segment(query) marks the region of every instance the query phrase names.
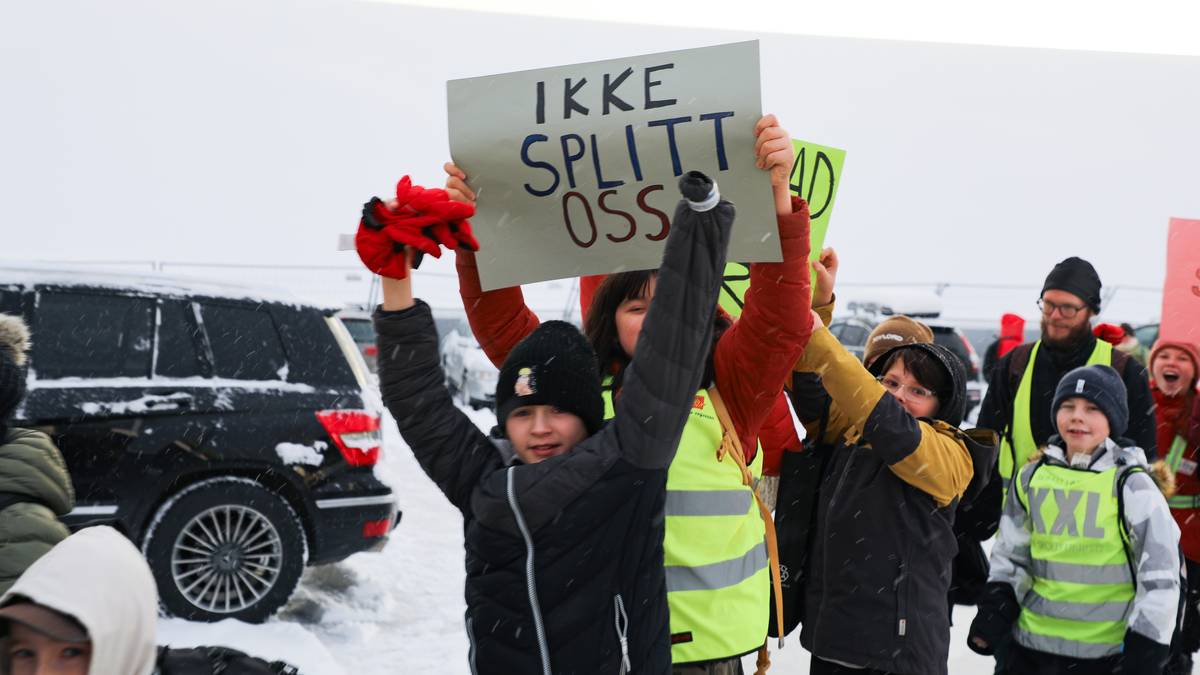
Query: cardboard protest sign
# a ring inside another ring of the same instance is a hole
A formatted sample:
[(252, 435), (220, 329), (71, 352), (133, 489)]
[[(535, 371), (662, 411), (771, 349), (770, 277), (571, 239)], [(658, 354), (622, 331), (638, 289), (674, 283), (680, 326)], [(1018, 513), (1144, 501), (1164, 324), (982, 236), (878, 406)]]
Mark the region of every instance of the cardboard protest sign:
[[(810, 260), (817, 260), (823, 247), (846, 154), (844, 150), (793, 139), (795, 158), (790, 179), (791, 192), (807, 200), (810, 206), (811, 226), (811, 247)], [(720, 306), (736, 318), (741, 313), (745, 291), (749, 286), (749, 264), (740, 262), (726, 264), (720, 297)]]
[(1164, 286), (1159, 338), (1168, 340), (1184, 342), (1200, 345), (1200, 220), (1190, 220), (1171, 217), (1168, 231), (1166, 276)]
[(737, 218), (729, 254), (733, 260), (781, 260), (769, 175), (755, 167), (753, 128), (761, 116), (758, 43), (754, 41), (452, 81), (447, 84), (451, 156), (477, 194), (477, 214), (470, 220), (482, 248), (476, 257), (484, 290), (549, 279), (658, 267), (678, 197), (677, 178), (688, 170), (700, 170), (715, 180), (723, 197), (736, 204)]

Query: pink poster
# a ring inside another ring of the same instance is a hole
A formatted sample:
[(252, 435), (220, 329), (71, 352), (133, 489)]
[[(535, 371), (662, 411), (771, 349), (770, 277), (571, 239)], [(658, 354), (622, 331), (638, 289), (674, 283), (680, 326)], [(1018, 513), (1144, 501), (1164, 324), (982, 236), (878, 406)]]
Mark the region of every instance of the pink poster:
[(1200, 220), (1171, 218), (1168, 232), (1166, 276), (1164, 286), (1160, 333), (1160, 339), (1182, 341), (1200, 345)]

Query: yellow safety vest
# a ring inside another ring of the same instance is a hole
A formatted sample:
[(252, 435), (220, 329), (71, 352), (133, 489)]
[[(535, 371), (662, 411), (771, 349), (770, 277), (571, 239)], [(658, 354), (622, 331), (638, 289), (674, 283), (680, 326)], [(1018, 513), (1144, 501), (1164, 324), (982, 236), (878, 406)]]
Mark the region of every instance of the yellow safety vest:
[[(728, 658), (752, 652), (764, 644), (768, 628), (770, 576), (765, 526), (751, 488), (744, 485), (741, 470), (733, 460), (718, 461), (717, 454), (722, 438), (722, 428), (707, 390), (698, 391), (675, 457), (668, 470), (665, 515), (664, 556), (673, 663), (688, 663)], [(604, 382), (605, 419), (614, 416), (610, 378)], [(763, 454), (760, 447), (748, 468), (756, 480), (762, 476)]]
[(1022, 600), (1015, 638), (1025, 647), (1068, 657), (1092, 659), (1120, 653), (1127, 628), (1126, 624), (1136, 593), (1124, 528), (1120, 520), (1119, 496), (1120, 477), (1141, 468), (1113, 468), (1100, 472), (1043, 464), (1033, 469), (1031, 478), (1017, 481), (1017, 496), (1029, 514), (1031, 587)]
[[(999, 473), (1002, 483), (1002, 491), (1005, 495), (1017, 471), (1026, 464), (1029, 458), (1037, 449), (1032, 432), (1031, 421), (1031, 393), (1034, 367), (1041, 341), (1035, 341), (1013, 402), (1013, 418), (1009, 424), (1008, 434), (1002, 434), (999, 458)], [(1098, 339), (1094, 348), (1085, 365), (1111, 365), (1113, 345)], [(1048, 409), (1041, 414), (1051, 414)]]

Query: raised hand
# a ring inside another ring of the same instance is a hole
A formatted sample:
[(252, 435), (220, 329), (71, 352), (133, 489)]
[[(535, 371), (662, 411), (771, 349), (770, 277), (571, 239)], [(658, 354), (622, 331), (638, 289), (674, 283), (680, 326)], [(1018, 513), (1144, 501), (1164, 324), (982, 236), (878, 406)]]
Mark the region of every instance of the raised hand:
[(826, 305), (833, 301), (834, 290), (839, 264), (838, 256), (832, 247), (825, 247), (818, 259), (812, 263), (816, 274), (816, 285), (813, 297), (813, 304), (817, 306)]
[(776, 207), (777, 215), (787, 215), (792, 213), (789, 180), (794, 160), (792, 140), (787, 131), (780, 126), (774, 114), (767, 114), (762, 117), (755, 126), (755, 151), (757, 167), (770, 172)]

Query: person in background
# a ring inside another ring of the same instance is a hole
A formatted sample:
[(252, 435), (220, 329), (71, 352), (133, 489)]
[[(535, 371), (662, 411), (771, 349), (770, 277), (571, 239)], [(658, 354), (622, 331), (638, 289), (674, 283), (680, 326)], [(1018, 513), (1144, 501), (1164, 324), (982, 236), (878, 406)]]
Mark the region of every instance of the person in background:
[(1200, 464), (1200, 397), (1197, 393), (1197, 375), (1200, 370), (1200, 349), (1193, 343), (1159, 339), (1150, 352), (1151, 390), (1155, 403), (1157, 441), (1166, 456), (1166, 464), (1174, 474), (1177, 492), (1167, 500), (1173, 515), (1181, 531), (1181, 548), (1187, 572), (1187, 585), (1182, 626), (1173, 642), (1166, 675), (1184, 675), (1192, 672), (1193, 654), (1200, 649), (1200, 476), (1197, 468)]
[(1116, 348), (1130, 355), (1144, 367), (1148, 365), (1148, 351), (1145, 345), (1141, 344), (1136, 335), (1134, 327), (1128, 323), (1122, 323), (1120, 327), (1122, 331), (1122, 341), (1116, 345)]
[(74, 509), (74, 490), (64, 459), (50, 437), (39, 431), (14, 427), (9, 424), (25, 393), (26, 359), (30, 341), (29, 332), (21, 317), (0, 314), (0, 593), (4, 593), (31, 564), (68, 536), (70, 531), (57, 519)]
[(985, 352), (983, 364), (983, 374), (986, 381), (990, 384), (994, 368), (999, 359), (1004, 356), (1014, 348), (1024, 342), (1025, 320), (1019, 315), (1012, 313), (1004, 313), (1001, 318), (1001, 327), (999, 337), (989, 345)]
[(1123, 438), (1130, 415), (1121, 375), (1107, 365), (1092, 365), (1071, 370), (1057, 385), (1051, 409), (1055, 432), (1045, 449), (1022, 467), (1007, 495), (998, 538), (992, 549), (989, 585), (969, 632), (968, 647), (988, 656), (1010, 636), (1005, 672), (1017, 675), (1160, 675), (1165, 665), (1177, 615), (1180, 589), (1179, 530), (1163, 496), (1171, 492), (1171, 475), (1161, 463), (1151, 468), (1142, 450)]

